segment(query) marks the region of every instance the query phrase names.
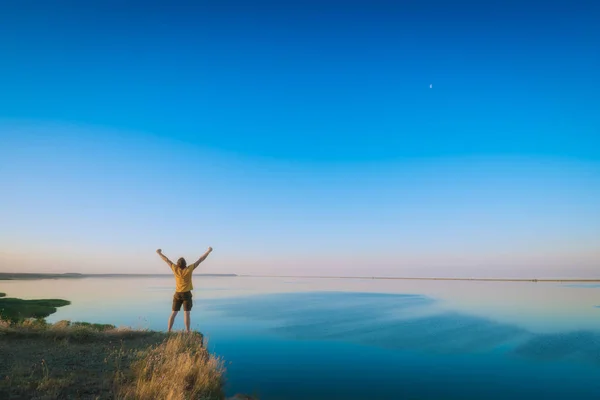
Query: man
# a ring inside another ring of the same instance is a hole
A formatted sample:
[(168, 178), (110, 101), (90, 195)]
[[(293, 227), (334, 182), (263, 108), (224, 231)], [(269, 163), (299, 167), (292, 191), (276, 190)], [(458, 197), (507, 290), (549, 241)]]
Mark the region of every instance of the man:
[(156, 251), (161, 258), (170, 266), (174, 274), (176, 282), (176, 291), (173, 298), (172, 308), (172, 312), (169, 318), (168, 325), (168, 331), (170, 333), (176, 316), (183, 305), (184, 309), (184, 320), (186, 332), (190, 332), (190, 312), (193, 305), (191, 289), (193, 291), (192, 278), (192, 274), (196, 267), (207, 258), (213, 249), (209, 247), (205, 254), (199, 258), (196, 262), (187, 266), (184, 257), (178, 259), (177, 264), (172, 263), (166, 256), (162, 254), (161, 248)]

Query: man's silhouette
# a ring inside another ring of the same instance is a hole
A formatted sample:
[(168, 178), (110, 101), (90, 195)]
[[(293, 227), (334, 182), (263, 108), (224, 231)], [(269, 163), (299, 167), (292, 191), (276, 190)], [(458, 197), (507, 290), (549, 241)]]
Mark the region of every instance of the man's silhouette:
[(176, 316), (183, 305), (184, 309), (184, 319), (186, 331), (190, 333), (190, 312), (193, 306), (192, 295), (193, 286), (192, 283), (192, 274), (196, 267), (207, 258), (213, 249), (209, 247), (205, 254), (199, 258), (196, 262), (187, 267), (184, 257), (179, 258), (176, 264), (170, 261), (166, 256), (162, 254), (162, 250), (158, 248), (157, 252), (162, 259), (169, 265), (175, 277), (176, 283), (176, 291), (173, 297), (172, 310), (168, 323), (168, 330), (170, 333)]

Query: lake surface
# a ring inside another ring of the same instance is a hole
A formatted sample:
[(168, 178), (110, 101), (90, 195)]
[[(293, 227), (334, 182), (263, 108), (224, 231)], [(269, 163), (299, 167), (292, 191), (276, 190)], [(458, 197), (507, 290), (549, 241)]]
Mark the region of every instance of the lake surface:
[[(228, 392), (258, 394), (261, 400), (402, 399), (600, 399), (600, 285), (517, 282), (488, 282), (224, 277), (196, 277), (191, 326), (203, 332), (209, 341), (209, 348), (227, 361)], [(171, 277), (98, 278), (16, 281), (0, 281), (0, 290), (10, 297), (33, 298), (63, 298), (73, 302), (48, 318), (52, 322), (65, 319), (165, 330), (175, 283)], [(174, 329), (183, 329), (183, 317), (179, 315)]]

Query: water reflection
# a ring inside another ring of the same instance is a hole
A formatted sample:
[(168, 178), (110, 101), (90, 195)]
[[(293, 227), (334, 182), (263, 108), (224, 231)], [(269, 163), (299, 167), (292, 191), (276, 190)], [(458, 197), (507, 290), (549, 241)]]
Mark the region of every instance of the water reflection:
[(600, 284), (587, 284), (583, 283), (579, 284), (574, 283), (576, 284), (566, 284), (561, 286), (565, 287), (582, 288), (600, 288)]
[(498, 322), (491, 319), (455, 312), (446, 312), (436, 306), (439, 301), (420, 295), (404, 295), (364, 293), (320, 293), (293, 293), (260, 295), (229, 299), (215, 299), (208, 301), (207, 308), (235, 318), (269, 321), (272, 331), (291, 339), (344, 341), (399, 350), (417, 350), (440, 353), (471, 353), (497, 351), (510, 352), (524, 357), (536, 359), (591, 362), (600, 366), (600, 331), (589, 331), (579, 330), (572, 332), (545, 334), (536, 333), (515, 325)]
[(548, 334), (536, 335), (518, 346), (515, 350), (517, 354), (540, 360), (550, 360), (555, 361), (566, 360), (581, 361), (595, 364), (600, 367), (600, 332), (584, 331), (578, 331), (569, 333), (553, 334)]
[[(328, 279), (226, 278), (200, 277), (194, 280), (194, 309), (192, 313), (192, 327), (203, 331), (209, 338), (209, 346), (226, 359), (231, 392), (255, 392), (264, 400), (344, 399), (350, 400), (406, 398), (417, 399), (529, 399), (533, 394), (543, 399), (600, 399), (599, 369), (600, 287), (573, 285), (508, 282), (389, 281)], [(73, 302), (48, 318), (52, 321), (67, 319), (164, 330), (170, 312), (173, 277), (146, 277), (142, 278), (106, 278), (0, 282), (0, 291), (14, 298), (63, 298)], [(175, 325), (176, 330), (184, 327), (181, 319)]]
[[(282, 293), (345, 292), (349, 293), (398, 294), (424, 296), (431, 301), (409, 309), (385, 306), (385, 297), (373, 298), (369, 301), (382, 303), (373, 307), (386, 307), (388, 313), (398, 312), (425, 315), (438, 314), (443, 311), (468, 315), (522, 328), (530, 332), (550, 334), (583, 330), (600, 331), (600, 319), (598, 315), (600, 287), (546, 283), (512, 282), (492, 282), (428, 281), (323, 279), (196, 277), (194, 281), (197, 310), (201, 310), (207, 300)], [(102, 318), (104, 323), (136, 324), (139, 317), (150, 320), (150, 327), (162, 329), (162, 320), (168, 316), (174, 284), (172, 277), (62, 279), (34, 281), (0, 281), (0, 290), (10, 296), (32, 299), (49, 298), (63, 298), (72, 302), (71, 306), (60, 309), (55, 318)], [(348, 302), (348, 308), (353, 304), (348, 297), (339, 300)], [(272, 306), (261, 303), (255, 305), (259, 308)], [(304, 301), (312, 301), (309, 296)], [(160, 322), (155, 322), (155, 318), (160, 318)]]

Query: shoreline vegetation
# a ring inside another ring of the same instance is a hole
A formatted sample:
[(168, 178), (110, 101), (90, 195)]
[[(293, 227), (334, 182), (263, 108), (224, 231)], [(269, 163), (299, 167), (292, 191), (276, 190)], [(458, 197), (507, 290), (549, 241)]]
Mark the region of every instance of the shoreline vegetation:
[[(29, 314), (33, 300), (2, 298), (9, 301), (12, 318), (0, 317), (0, 398), (70, 399), (74, 398), (87, 399), (150, 400), (159, 399), (252, 400), (257, 398), (244, 395), (238, 395), (225, 399), (225, 373), (224, 360), (207, 351), (202, 333), (196, 331), (189, 333), (178, 332), (170, 333), (83, 322), (60, 321), (52, 324), (39, 316), (32, 318), (22, 316)], [(63, 305), (71, 303), (65, 300), (38, 300), (38, 302), (59, 302)], [(51, 314), (57, 310), (54, 306), (54, 310), (46, 309), (40, 314)]]
[(58, 307), (62, 307), (71, 304), (70, 301), (58, 299), (46, 299), (26, 300), (15, 298), (9, 298), (4, 296), (0, 296), (0, 320), (12, 322), (16, 322), (31, 318), (36, 319), (43, 319), (56, 312)]
[[(242, 275), (236, 274), (196, 274), (196, 276), (213, 277), (263, 278), (288, 278), (311, 279), (334, 279), (387, 280), (427, 280), (450, 281), (475, 281), (498, 282), (551, 282), (582, 283), (587, 282), (592, 283), (596, 283), (600, 282), (600, 278), (493, 278), (429, 277), (399, 277), (365, 276), (308, 276), (286, 275), (252, 275), (246, 274)], [(155, 277), (169, 277), (173, 275), (169, 274), (91, 274), (69, 273), (56, 273), (52, 274), (44, 273), (0, 273), (0, 280), (25, 280), (48, 279), (67, 279), (90, 278), (132, 278)]]

